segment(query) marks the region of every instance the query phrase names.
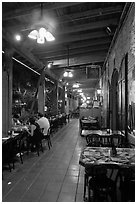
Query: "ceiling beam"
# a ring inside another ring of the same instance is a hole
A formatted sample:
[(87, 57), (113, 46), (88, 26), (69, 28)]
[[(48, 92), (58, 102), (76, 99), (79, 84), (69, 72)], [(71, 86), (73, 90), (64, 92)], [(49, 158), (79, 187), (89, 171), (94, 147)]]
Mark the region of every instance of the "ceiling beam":
[(103, 28), (108, 26), (112, 24), (115, 25), (119, 24), (118, 23), (118, 20), (116, 16), (115, 17), (107, 19), (108, 20), (101, 20), (97, 21), (96, 19), (96, 22), (92, 22), (85, 24), (81, 25), (77, 25), (73, 24), (75, 25), (72, 24), (69, 28), (68, 26), (58, 27), (59, 28), (55, 30), (55, 36), (57, 32), (57, 35), (69, 34), (71, 33), (84, 31)]
[[(43, 45), (43, 49), (45, 45), (45, 47), (47, 46), (51, 47), (56, 45), (60, 45), (63, 44), (67, 46), (68, 45), (72, 46), (71, 45), (72, 43), (76, 41), (81, 41), (81, 42), (83, 41), (84, 43), (84, 40), (96, 40), (98, 39), (99, 41), (99, 38), (103, 38), (105, 37), (109, 39), (112, 39), (110, 35), (109, 37), (108, 34), (104, 31), (100, 31), (96, 32), (92, 32), (87, 34), (86, 33), (84, 34), (80, 34), (76, 36), (77, 35), (69, 35), (57, 37), (55, 41), (51, 42), (46, 42), (44, 46)], [(40, 50), (41, 46), (37, 44), (37, 46)]]
[[(100, 47), (99, 49), (99, 47), (96, 49), (89, 49), (81, 50), (81, 53), (80, 51), (78, 52), (72, 53), (68, 56), (70, 56), (69, 59), (72, 57), (75, 57), (79, 55), (81, 58), (81, 56), (85, 56), (89, 54), (91, 55), (94, 54), (99, 55), (104, 53), (106, 55), (108, 50), (108, 46), (106, 47)], [(49, 56), (45, 56), (38, 58), (41, 60), (52, 61), (57, 60), (61, 60), (66, 59), (64, 60), (68, 61), (68, 58), (66, 54), (64, 55)]]
[[(102, 67), (103, 63), (103, 61), (97, 61), (99, 62), (90, 63), (92, 62), (88, 63), (83, 64), (85, 63), (79, 64), (78, 64), (71, 66), (69, 65), (70, 70), (72, 67), (73, 70), (77, 69), (75, 70), (80, 69), (84, 69), (87, 67), (85, 66), (93, 65), (94, 65), (94, 64), (99, 66)], [(54, 71), (57, 71), (55, 70), (59, 71), (61, 69), (62, 71), (62, 68), (66, 68), (65, 67), (61, 67), (57, 66), (54, 65), (51, 69)]]
[[(33, 64), (41, 69), (43, 69), (45, 65), (35, 57), (34, 56), (32, 53), (28, 52), (28, 50), (19, 46), (18, 46), (11, 40), (10, 35), (8, 32), (7, 34), (3, 28), (2, 33), (2, 37), (7, 41), (10, 43), (17, 53), (24, 57)], [(45, 75), (46, 74), (52, 78), (53, 79), (57, 81), (58, 81), (58, 79), (50, 70), (46, 69), (45, 71)]]
[[(77, 48), (69, 50), (69, 56), (73, 57), (73, 56), (81, 54), (85, 55), (87, 52), (91, 52), (103, 50), (108, 50), (109, 46), (109, 44), (102, 44), (98, 45), (90, 46), (86, 47), (80, 48), (75, 49)], [(47, 52), (43, 54), (41, 53), (36, 55), (39, 56), (40, 59), (44, 58), (48, 59), (49, 58), (54, 59), (59, 58), (57, 59), (61, 58), (59, 59), (63, 58), (67, 58), (68, 56), (68, 50), (62, 50), (58, 51), (55, 52), (55, 51), (49, 53)]]
[[(86, 42), (86, 40), (78, 42), (75, 42), (69, 45), (69, 49), (70, 53), (73, 49), (83, 48), (83, 49), (87, 46), (94, 46), (98, 45), (97, 46), (101, 44), (110, 44), (111, 40), (110, 38), (98, 38), (100, 39), (95, 40), (97, 39), (93, 40), (87, 40)], [(64, 53), (67, 52), (68, 48), (68, 46), (64, 45), (54, 45), (51, 47), (50, 47), (46, 45), (47, 46), (42, 47), (44, 46), (41, 47), (41, 51), (37, 51), (37, 48), (33, 50), (33, 53), (38, 56), (41, 55), (41, 56), (43, 55), (47, 55), (54, 52), (55, 51), (59, 52), (63, 51)]]
[(73, 13), (61, 16), (56, 18), (56, 20), (60, 22), (61, 23), (65, 23), (69, 22), (74, 21), (85, 19), (99, 17), (105, 17), (103, 16), (113, 14), (117, 15), (117, 14), (122, 12), (123, 7), (120, 5), (116, 5), (118, 6), (113, 7), (115, 6), (110, 7), (102, 8), (101, 7), (96, 9), (92, 9), (92, 13), (91, 10), (91, 9), (86, 11), (82, 11), (75, 13)]
[[(38, 4), (34, 4), (34, 6), (28, 6), (27, 8), (27, 6), (20, 9), (16, 9), (9, 12), (4, 12), (4, 8), (3, 11), (3, 21), (4, 21), (16, 18), (25, 16), (26, 17), (30, 15), (32, 15), (31, 11), (38, 9), (40, 10), (41, 8), (40, 1)], [(74, 5), (82, 4), (82, 2), (54, 2), (50, 3), (46, 2), (48, 3), (43, 3), (43, 8), (45, 11), (56, 10), (56, 9), (63, 8), (71, 6), (76, 6)], [(10, 2), (6, 2), (4, 3), (8, 3)], [(12, 4), (15, 2), (11, 2)]]
[[(94, 54), (96, 53), (88, 54), (85, 56), (77, 56), (69, 59), (69, 64), (70, 66), (74, 66), (79, 65), (79, 66), (83, 64), (86, 64), (91, 63), (89, 64), (96, 63), (102, 61), (104, 61), (106, 54), (107, 53), (102, 52), (98, 55)], [(63, 60), (54, 60), (54, 64), (53, 65), (57, 66), (61, 68), (61, 67), (65, 67), (67, 64), (67, 58), (65, 61), (65, 59)]]

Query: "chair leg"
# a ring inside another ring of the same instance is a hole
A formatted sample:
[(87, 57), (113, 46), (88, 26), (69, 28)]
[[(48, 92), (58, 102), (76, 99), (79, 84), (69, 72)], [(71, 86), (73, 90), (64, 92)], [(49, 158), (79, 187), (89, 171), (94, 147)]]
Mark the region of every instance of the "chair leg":
[(9, 168), (9, 169), (11, 173), (11, 166), (9, 162), (8, 164)]
[(43, 148), (42, 141), (40, 143), (41, 151), (44, 152)]
[(88, 177), (85, 173), (84, 180), (84, 192), (83, 199), (86, 200), (86, 189), (88, 182)]
[(50, 150), (50, 142), (48, 138), (48, 146)]
[(23, 163), (23, 159), (20, 151), (19, 155), (20, 153), (20, 158), (22, 165)]
[(39, 157), (39, 144), (38, 143), (34, 145), (36, 145), (37, 156), (38, 155)]
[(50, 140), (50, 145), (52, 148), (51, 138)]

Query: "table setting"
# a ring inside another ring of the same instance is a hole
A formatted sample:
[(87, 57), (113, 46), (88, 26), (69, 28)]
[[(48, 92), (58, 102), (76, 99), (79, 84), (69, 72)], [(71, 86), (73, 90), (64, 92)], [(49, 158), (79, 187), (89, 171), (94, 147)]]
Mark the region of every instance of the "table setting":
[(79, 164), (83, 166), (98, 164), (116, 164), (120, 166), (125, 165), (135, 165), (135, 150), (130, 148), (116, 148), (117, 153), (114, 156), (112, 153), (112, 148), (106, 147), (105, 148), (101, 147), (86, 147), (82, 152), (80, 157)]

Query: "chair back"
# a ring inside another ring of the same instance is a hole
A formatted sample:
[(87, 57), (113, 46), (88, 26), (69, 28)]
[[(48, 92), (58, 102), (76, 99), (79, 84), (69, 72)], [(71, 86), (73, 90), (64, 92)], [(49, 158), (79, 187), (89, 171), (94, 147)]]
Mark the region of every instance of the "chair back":
[(120, 134), (111, 134), (110, 137), (111, 142), (111, 146), (120, 147), (124, 147), (125, 142), (124, 141), (124, 136), (123, 136)]
[(101, 146), (106, 147), (111, 147), (111, 143), (110, 136), (108, 135), (102, 135), (100, 136)]
[(51, 127), (49, 127), (47, 133), (48, 137), (51, 133)]
[(104, 165), (106, 164), (102, 164), (100, 165), (94, 165), (93, 170), (93, 177), (96, 177), (102, 179), (102, 177), (106, 177), (112, 180), (115, 184), (116, 186), (118, 181), (119, 175), (119, 171), (120, 169), (118, 165), (114, 164), (110, 164)]
[(2, 163), (7, 163), (11, 161), (12, 161), (13, 157), (14, 158), (16, 154), (15, 142), (13, 138), (10, 138), (2, 144)]
[(90, 134), (86, 136), (86, 138), (87, 146), (96, 147), (102, 146), (101, 145), (100, 135), (98, 134)]

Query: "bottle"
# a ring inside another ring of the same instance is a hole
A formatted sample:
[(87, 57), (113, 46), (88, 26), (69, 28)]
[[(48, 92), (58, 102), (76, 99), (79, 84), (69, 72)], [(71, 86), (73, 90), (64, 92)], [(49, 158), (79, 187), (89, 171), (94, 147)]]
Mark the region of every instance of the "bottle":
[(111, 150), (112, 156), (116, 156), (117, 155), (117, 151), (115, 145), (113, 143), (112, 148), (112, 152)]

